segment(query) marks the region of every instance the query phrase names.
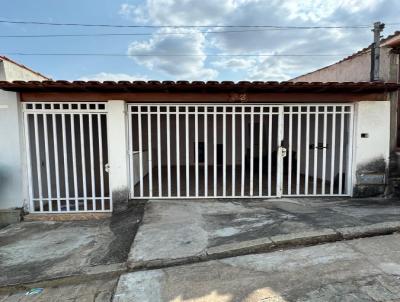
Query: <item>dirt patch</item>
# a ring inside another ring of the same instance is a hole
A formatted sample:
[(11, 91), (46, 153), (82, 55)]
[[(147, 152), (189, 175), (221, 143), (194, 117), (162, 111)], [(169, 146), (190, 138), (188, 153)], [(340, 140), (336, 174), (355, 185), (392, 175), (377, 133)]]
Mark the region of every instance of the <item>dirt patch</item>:
[(143, 218), (145, 202), (133, 201), (129, 202), (126, 210), (119, 211), (118, 213), (114, 213), (110, 220), (110, 229), (116, 238), (108, 244), (108, 248), (106, 253), (100, 257), (93, 258), (91, 264), (94, 265), (100, 265), (116, 263), (121, 263), (126, 261), (131, 247), (140, 224)]

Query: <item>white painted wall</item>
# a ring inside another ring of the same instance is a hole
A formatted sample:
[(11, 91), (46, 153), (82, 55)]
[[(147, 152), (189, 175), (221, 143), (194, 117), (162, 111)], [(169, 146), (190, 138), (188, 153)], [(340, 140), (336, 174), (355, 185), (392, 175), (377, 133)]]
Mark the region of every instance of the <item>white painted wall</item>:
[(22, 207), (27, 198), (27, 188), (25, 180), (26, 175), (23, 168), (25, 164), (24, 156), (23, 152), (22, 129), (21, 111), (17, 93), (0, 90), (0, 209), (5, 209), (9, 208)]
[[(328, 66), (294, 78), (292, 81), (296, 82), (300, 81), (311, 82), (315, 81), (322, 82), (326, 82), (335, 81), (340, 82), (351, 81), (355, 82), (364, 81), (370, 81), (371, 53), (368, 51), (353, 57)], [(398, 54), (391, 53), (391, 48), (387, 47), (381, 47), (379, 76), (384, 81), (397, 81), (398, 59)]]
[[(25, 149), (22, 118), (21, 107), (17, 93), (0, 90), (0, 209), (21, 207), (28, 201), (28, 190), (26, 170)], [(19, 80), (36, 80), (41, 81), (46, 79), (46, 78), (16, 64), (5, 60), (0, 60), (0, 80), (12, 81)]]
[[(363, 167), (376, 160), (383, 159), (386, 163), (387, 166), (389, 162), (390, 146), (390, 101), (378, 101), (374, 102), (368, 101), (361, 101), (356, 104), (355, 134), (354, 137), (354, 152), (353, 161), (355, 170), (364, 169)], [(361, 135), (363, 133), (369, 134), (367, 138), (362, 138)]]

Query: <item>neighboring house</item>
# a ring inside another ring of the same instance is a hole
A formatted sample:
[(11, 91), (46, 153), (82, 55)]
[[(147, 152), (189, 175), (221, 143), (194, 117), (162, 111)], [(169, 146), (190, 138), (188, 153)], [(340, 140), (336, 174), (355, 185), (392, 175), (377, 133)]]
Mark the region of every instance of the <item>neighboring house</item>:
[(51, 79), (29, 68), (10, 59), (4, 56), (0, 56), (0, 80), (7, 81), (38, 81), (49, 80)]
[[(24, 195), (21, 191), (24, 187), (21, 182), (24, 178), (23, 176), (25, 172), (22, 169), (22, 159), (25, 155), (21, 153), (23, 143), (21, 135), (20, 120), (21, 107), (18, 101), (16, 102), (14, 94), (0, 89), (0, 209), (20, 206)], [(4, 56), (0, 56), (0, 80), (5, 81), (39, 81), (48, 80), (50, 79), (41, 74)]]
[[(364, 81), (369, 82), (371, 73), (371, 46), (369, 46), (343, 59), (336, 63), (319, 69), (297, 77), (291, 80), (297, 82), (330, 82), (334, 81), (339, 82), (357, 82)], [(385, 82), (399, 82), (399, 63), (400, 31), (380, 40), (380, 60), (379, 79)]]
[[(324, 82), (337, 81), (342, 82), (351, 81), (355, 82), (364, 81), (370, 81), (371, 69), (371, 45), (336, 63), (311, 72), (297, 77), (291, 80), (295, 82), (301, 81), (312, 82)], [(380, 40), (379, 80), (386, 82), (391, 82), (400, 83), (400, 32), (398, 31), (393, 34)], [(400, 158), (399, 154), (400, 146), (400, 110), (398, 110), (400, 101), (400, 96), (397, 91), (393, 92), (391, 108), (391, 125), (389, 129), (391, 134), (391, 157), (392, 163), (391, 168), (392, 174), (397, 175), (400, 173)]]
[[(46, 81), (9, 82), (0, 80), (0, 88), (8, 92), (0, 96), (0, 103), (8, 102), (19, 108), (18, 112), (10, 110), (9, 115), (15, 122), (9, 134), (24, 143), (0, 149), (0, 159), (6, 153), (25, 154), (23, 164), (11, 163), (6, 171), (17, 171), (21, 175), (20, 196), (12, 200), (0, 196), (1, 207), (25, 207), (33, 213), (111, 212), (114, 204), (128, 199), (171, 198), (177, 199), (198, 198), (267, 198), (325, 196), (370, 196), (384, 193), (385, 188), (390, 150), (390, 106), (392, 94), (400, 88), (396, 83), (364, 83), (220, 82), (150, 81), (146, 82)], [(7, 126), (0, 118), (0, 128)]]

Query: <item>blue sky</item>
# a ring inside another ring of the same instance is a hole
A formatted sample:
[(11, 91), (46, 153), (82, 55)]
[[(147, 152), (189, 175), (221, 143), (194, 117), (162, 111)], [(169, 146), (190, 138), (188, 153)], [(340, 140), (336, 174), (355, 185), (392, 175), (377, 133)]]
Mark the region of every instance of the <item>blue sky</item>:
[[(97, 37), (17, 38), (1, 38), (0, 54), (12, 52), (49, 53), (108, 53), (129, 54), (133, 57), (25, 56), (9, 55), (9, 57), (55, 79), (75, 80), (79, 79), (116, 80), (180, 80), (285, 80), (334, 62), (342, 57), (213, 57), (206, 54), (243, 54), (290, 53), (350, 54), (371, 43), (372, 35), (369, 29), (295, 30), (267, 30), (242, 33), (206, 34), (194, 29), (148, 29), (47, 26), (12, 24), (0, 24), (0, 35), (71, 34), (104, 33), (152, 33), (148, 36)], [(82, 0), (57, 1), (53, 0), (15, 0), (2, 2), (0, 20), (9, 20), (106, 24), (181, 25), (276, 25), (302, 26), (371, 24), (378, 20), (394, 24), (400, 9), (400, 2), (393, 0), (307, 0), (303, 1), (289, 0), (227, 0), (223, 1), (207, 0), (144, 0), (140, 1)], [(193, 57), (135, 57), (139, 54), (197, 54)], [(384, 35), (393, 33), (400, 25), (388, 25), (385, 30)]]

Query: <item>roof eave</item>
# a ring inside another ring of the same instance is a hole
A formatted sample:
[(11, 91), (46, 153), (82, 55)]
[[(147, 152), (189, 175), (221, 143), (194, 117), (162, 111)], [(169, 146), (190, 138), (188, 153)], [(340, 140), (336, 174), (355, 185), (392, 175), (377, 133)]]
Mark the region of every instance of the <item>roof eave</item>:
[(175, 92), (184, 93), (247, 93), (295, 93), (304, 92), (323, 93), (328, 92), (332, 93), (347, 92), (357, 93), (362, 92), (381, 92), (398, 90), (400, 85), (396, 83), (372, 82), (286, 82), (265, 82), (257, 81), (253, 82), (243, 81), (235, 83), (228, 81), (219, 82), (213, 81), (206, 82), (198, 81), (191, 82), (185, 81), (166, 81), (162, 82), (156, 81), (136, 81), (132, 82), (126, 81), (121, 81), (117, 82), (111, 81), (100, 82), (94, 81), (76, 81), (72, 82), (66, 81), (16, 81), (12, 82), (0, 81), (0, 89), (18, 92), (60, 92), (64, 93), (73, 92), (101, 92), (108, 93), (113, 92), (136, 93), (152, 93), (156, 92), (165, 93)]

